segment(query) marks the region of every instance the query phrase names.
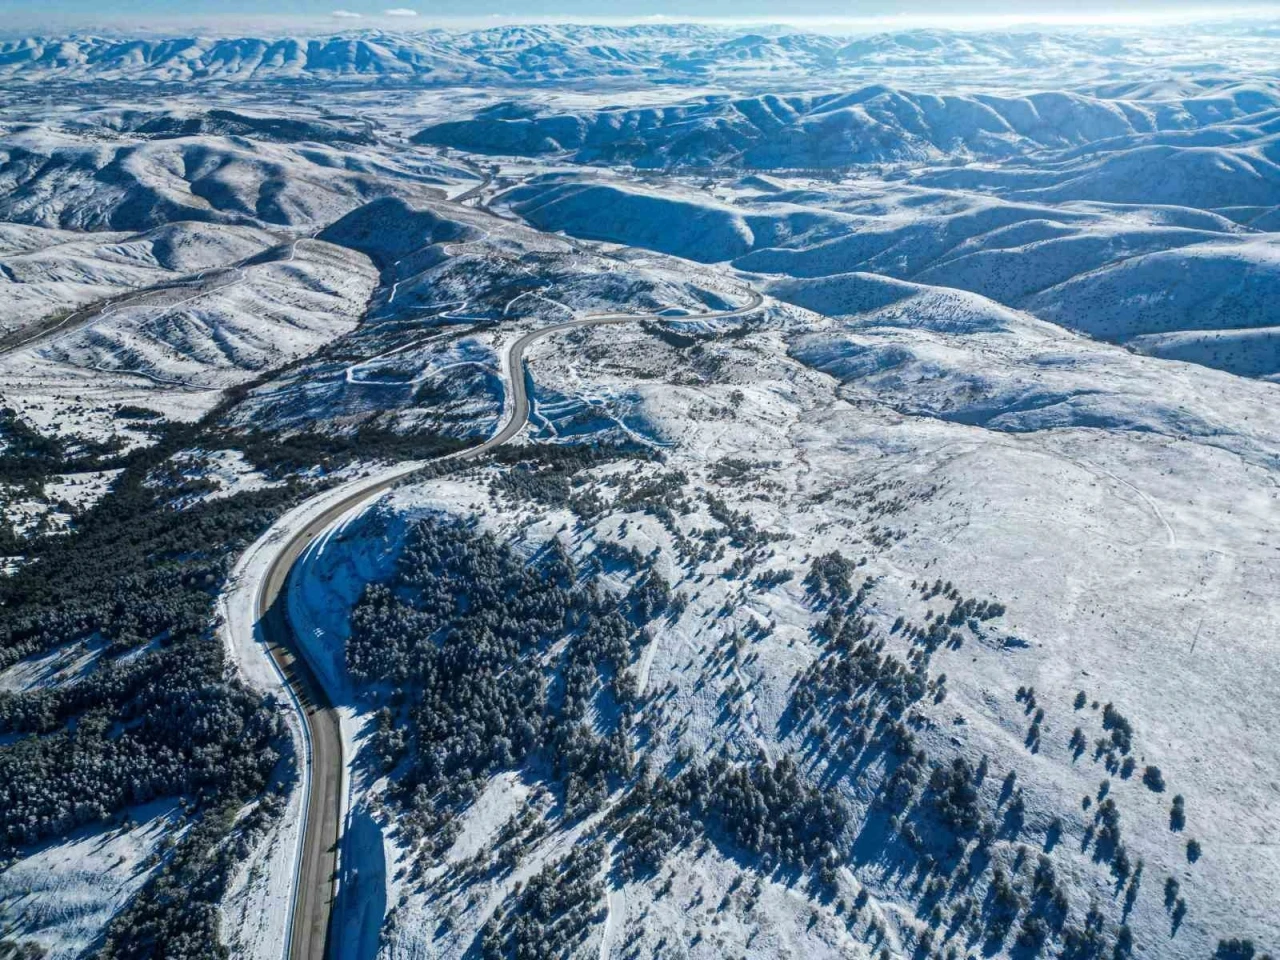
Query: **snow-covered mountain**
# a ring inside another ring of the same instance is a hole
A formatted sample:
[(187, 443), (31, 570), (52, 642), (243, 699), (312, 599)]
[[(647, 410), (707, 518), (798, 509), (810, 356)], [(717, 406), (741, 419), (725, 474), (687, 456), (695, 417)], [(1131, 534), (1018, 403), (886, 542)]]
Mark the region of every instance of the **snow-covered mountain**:
[[(1111, 100), (1058, 90), (1016, 98), (985, 95), (935, 96), (875, 85), (840, 94), (701, 98), (687, 103), (545, 115), (498, 104), (468, 120), (432, 124), (417, 135), (416, 141), (496, 154), (567, 155), (579, 163), (629, 163), (639, 167), (736, 165), (757, 168), (835, 167), (878, 162), (917, 162), (953, 158), (1001, 159), (1049, 149), (1077, 148), (1077, 152), (1146, 148), (1159, 157), (1185, 145), (1236, 144), (1272, 134), (1280, 101), (1280, 90), (1272, 85), (1221, 84), (1201, 91), (1198, 96), (1167, 100)], [(1022, 186), (1028, 189), (1053, 181), (1052, 172), (1041, 172), (1039, 180), (1024, 174)], [(963, 172), (951, 176), (983, 184), (982, 175)], [(1153, 156), (1138, 154), (1134, 164), (1144, 166)]]
[(28, 38), (0, 43), (0, 76), (32, 81), (49, 79), (182, 82), (326, 82), (346, 80), (419, 81), (434, 83), (513, 79), (558, 79), (640, 74), (659, 65), (659, 55), (671, 45), (686, 44), (715, 34), (700, 28), (669, 29), (642, 27), (614, 28), (558, 26), (495, 28), (457, 35), (438, 30), (410, 33), (371, 31), (328, 37), (256, 37), (222, 38), (191, 37), (159, 40), (123, 40), (106, 37)]
[[(1193, 360), (1251, 376), (1280, 376), (1274, 303), (1280, 284), (1277, 237), (1224, 214), (1169, 204), (1157, 176), (1151, 178), (1151, 192), (1166, 204), (1104, 203), (1079, 185), (1080, 195), (1066, 203), (1004, 198), (933, 187), (934, 174), (915, 178), (882, 180), (866, 177), (849, 183), (786, 189), (786, 181), (751, 175), (706, 192), (649, 183), (557, 175), (530, 181), (502, 197), (512, 210), (544, 229), (651, 249), (709, 263), (725, 262), (754, 274), (800, 278), (782, 297), (823, 312), (847, 312), (842, 293), (848, 276), (869, 274), (973, 292), (1062, 325), (1151, 354)], [(1251, 176), (1240, 187), (1274, 203), (1277, 194)], [(1206, 181), (1192, 181), (1186, 188), (1203, 197)]]
[(463, 32), (435, 29), (419, 31), (366, 30), (326, 36), (175, 37), (147, 39), (87, 35), (22, 37), (0, 41), (0, 77), (35, 82), (46, 80), (221, 83), (369, 81), (444, 84), (459, 82), (557, 81), (627, 77), (659, 80), (750, 77), (763, 81), (802, 78), (828, 83), (835, 76), (876, 71), (973, 71), (972, 84), (990, 87), (992, 70), (1033, 74), (1092, 66), (1100, 84), (1118, 72), (1162, 66), (1209, 72), (1233, 61), (1263, 62), (1274, 53), (1276, 38), (1235, 30), (1215, 39), (1216, 60), (1207, 63), (1204, 43), (1170, 30), (1159, 36), (1097, 35), (1079, 32), (964, 32), (935, 29), (893, 31), (860, 38), (803, 32), (781, 27), (752, 30), (679, 23), (609, 26), (564, 24), (508, 25)]
[[(215, 110), (180, 114), (116, 114), (123, 129), (34, 129), (14, 134), (0, 142), (0, 216), (9, 221), (75, 229), (140, 230), (175, 220), (324, 226), (373, 196), (392, 194), (423, 198), (440, 195), (449, 164), (403, 163), (383, 153), (352, 148), (353, 135), (337, 127), (285, 122), (265, 125), (239, 114)], [(280, 143), (286, 136), (302, 142)], [(254, 129), (254, 139), (240, 135)], [(338, 133), (332, 141), (318, 139)], [(212, 129), (220, 136), (199, 132)]]

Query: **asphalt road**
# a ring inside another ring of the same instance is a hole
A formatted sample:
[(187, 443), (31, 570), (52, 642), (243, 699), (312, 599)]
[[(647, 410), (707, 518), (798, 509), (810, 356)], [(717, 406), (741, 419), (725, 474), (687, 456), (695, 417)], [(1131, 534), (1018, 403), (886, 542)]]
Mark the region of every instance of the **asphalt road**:
[[(286, 584), (297, 559), (316, 538), (358, 505), (369, 502), (421, 467), (415, 464), (377, 478), (352, 481), (345, 492), (286, 541), (268, 569), (259, 592), (256, 611), (266, 643), (300, 702), (310, 738), (310, 771), (302, 854), (294, 897), (292, 925), (286, 953), (288, 960), (327, 960), (330, 918), (334, 899), (341, 816), (342, 749), (337, 712), (302, 652), (289, 625), (286, 608)], [(515, 437), (528, 421), (530, 405), (523, 372), (525, 352), (536, 340), (580, 327), (620, 324), (661, 317), (643, 314), (607, 314), (588, 316), (530, 331), (514, 342), (507, 353), (512, 407), (505, 424), (484, 444), (440, 458), (461, 460), (479, 457)], [(702, 319), (729, 318), (748, 314), (762, 305), (763, 297), (752, 290), (750, 302), (741, 308), (699, 315)]]

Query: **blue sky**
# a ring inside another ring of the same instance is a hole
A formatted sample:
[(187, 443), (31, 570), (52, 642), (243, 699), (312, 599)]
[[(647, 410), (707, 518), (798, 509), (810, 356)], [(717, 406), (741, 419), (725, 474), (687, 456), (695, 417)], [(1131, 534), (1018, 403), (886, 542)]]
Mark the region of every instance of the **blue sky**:
[(1276, 6), (1242, 3), (1210, 5), (1201, 0), (1148, 0), (1121, 4), (1111, 0), (997, 0), (979, 3), (971, 0), (873, 0), (853, 3), (837, 0), (636, 0), (429, 0), (151, 0), (0, 0), (0, 31), (94, 29), (178, 31), (185, 28), (247, 33), (268, 28), (329, 32), (370, 27), (424, 28), (430, 26), (474, 26), (489, 22), (571, 19), (581, 21), (626, 20), (657, 18), (684, 21), (702, 19), (783, 22), (814, 25), (921, 25), (958, 26), (1016, 22), (1069, 23), (1093, 21), (1143, 24), (1158, 20), (1276, 12)]

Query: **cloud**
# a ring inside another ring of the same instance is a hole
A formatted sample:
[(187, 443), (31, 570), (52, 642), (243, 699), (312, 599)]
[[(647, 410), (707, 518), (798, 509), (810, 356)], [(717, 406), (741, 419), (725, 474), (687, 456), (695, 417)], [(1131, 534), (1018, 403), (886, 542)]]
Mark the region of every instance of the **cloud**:
[(331, 16), (338, 18), (350, 18), (355, 19), (362, 18), (362, 14), (346, 10), (341, 9), (332, 11)]
[(391, 8), (384, 11), (386, 16), (397, 17), (416, 17), (418, 14), (416, 10), (405, 8)]

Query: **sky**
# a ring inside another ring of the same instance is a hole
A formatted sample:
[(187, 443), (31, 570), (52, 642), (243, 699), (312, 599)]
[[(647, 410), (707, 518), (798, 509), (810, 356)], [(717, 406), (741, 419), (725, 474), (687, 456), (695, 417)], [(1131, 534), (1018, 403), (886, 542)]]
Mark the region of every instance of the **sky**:
[(0, 0), (0, 32), (64, 32), (100, 29), (116, 32), (189, 32), (248, 33), (274, 29), (313, 32), (340, 32), (367, 27), (411, 29), (479, 26), (487, 23), (571, 20), (582, 22), (634, 21), (648, 19), (789, 23), (816, 28), (874, 29), (895, 26), (979, 27), (1018, 24), (1132, 24), (1245, 16), (1280, 17), (1280, 7), (1263, 3), (1207, 4), (1202, 0), (1139, 0), (1120, 4), (1112, 0), (865, 0), (786, 0), (607, 0), (428, 0), (103, 0)]

